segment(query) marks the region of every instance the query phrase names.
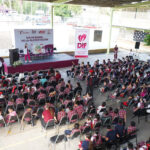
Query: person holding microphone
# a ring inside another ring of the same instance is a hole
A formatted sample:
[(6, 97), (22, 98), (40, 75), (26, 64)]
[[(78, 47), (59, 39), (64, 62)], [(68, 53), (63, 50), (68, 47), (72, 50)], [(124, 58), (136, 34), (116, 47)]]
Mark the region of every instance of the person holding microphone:
[(30, 58), (30, 53), (29, 52), (27, 42), (25, 45), (24, 51), (25, 63), (27, 63), (27, 59), (28, 57), (28, 61), (31, 62), (32, 62)]

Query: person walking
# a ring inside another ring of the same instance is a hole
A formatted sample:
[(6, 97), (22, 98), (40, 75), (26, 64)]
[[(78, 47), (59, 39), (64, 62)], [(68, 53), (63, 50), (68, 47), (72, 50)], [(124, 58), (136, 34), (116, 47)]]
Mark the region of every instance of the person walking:
[(86, 93), (90, 93), (92, 97), (93, 95), (94, 81), (94, 77), (93, 74), (95, 72), (91, 69), (89, 72), (89, 74), (87, 78), (87, 86)]

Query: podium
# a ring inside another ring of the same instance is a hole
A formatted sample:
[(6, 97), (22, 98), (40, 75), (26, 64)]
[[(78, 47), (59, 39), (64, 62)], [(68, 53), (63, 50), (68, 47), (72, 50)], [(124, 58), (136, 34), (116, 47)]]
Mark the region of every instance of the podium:
[(19, 49), (17, 48), (15, 49), (9, 49), (9, 53), (10, 65), (13, 65), (14, 62), (19, 60)]

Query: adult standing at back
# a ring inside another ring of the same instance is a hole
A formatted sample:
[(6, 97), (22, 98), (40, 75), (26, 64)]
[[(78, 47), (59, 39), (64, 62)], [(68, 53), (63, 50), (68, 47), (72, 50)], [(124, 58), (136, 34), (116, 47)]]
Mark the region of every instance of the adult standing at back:
[(119, 46), (115, 45), (114, 50), (114, 60), (116, 60), (118, 56), (118, 47)]
[(93, 75), (94, 71), (91, 69), (89, 72), (89, 74), (87, 78), (87, 86), (86, 93), (89, 93), (93, 96), (94, 80), (94, 76)]
[(59, 71), (57, 69), (55, 73), (56, 82), (57, 82), (61, 79), (61, 75)]

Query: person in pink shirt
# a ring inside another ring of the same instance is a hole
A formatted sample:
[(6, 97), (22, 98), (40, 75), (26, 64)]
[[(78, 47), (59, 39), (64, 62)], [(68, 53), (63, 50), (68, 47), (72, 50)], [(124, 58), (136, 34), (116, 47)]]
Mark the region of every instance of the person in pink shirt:
[(64, 111), (65, 106), (63, 104), (62, 107), (59, 108), (59, 111), (57, 115), (57, 121), (59, 122), (62, 118), (66, 116), (65, 109)]
[(145, 97), (146, 95), (146, 90), (142, 89), (141, 93), (140, 94), (141, 97)]
[(46, 97), (46, 96), (43, 92), (43, 90), (41, 90), (40, 93), (37, 98), (38, 100), (43, 99), (47, 98)]
[[(5, 122), (8, 123), (10, 121), (11, 117), (16, 116), (17, 115), (16, 111), (12, 110), (14, 109), (10, 107), (9, 109), (8, 107), (8, 114), (6, 115)], [(14, 122), (13, 119), (12, 122)]]
[(76, 114), (77, 114), (75, 110), (74, 111), (72, 107), (68, 108), (71, 110), (68, 112), (68, 116), (69, 122), (71, 122), (72, 123), (78, 121), (76, 120), (71, 120), (72, 116)]
[(66, 87), (64, 91), (64, 93), (68, 95), (70, 92), (70, 90), (69, 85), (66, 85)]
[(16, 104), (20, 104), (24, 103), (24, 99), (22, 95), (20, 97), (16, 99)]
[(74, 109), (77, 113), (79, 117), (79, 120), (82, 116), (82, 113), (85, 111), (83, 107), (80, 103), (80, 101), (77, 101), (74, 107)]

